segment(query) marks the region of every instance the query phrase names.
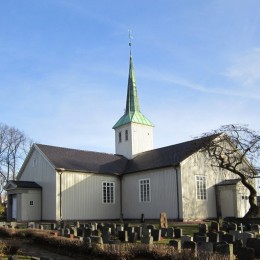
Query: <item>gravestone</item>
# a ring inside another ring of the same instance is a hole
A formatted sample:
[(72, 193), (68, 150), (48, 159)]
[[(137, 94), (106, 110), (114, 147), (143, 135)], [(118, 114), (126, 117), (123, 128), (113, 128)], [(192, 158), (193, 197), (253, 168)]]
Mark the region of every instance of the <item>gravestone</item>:
[(111, 233), (112, 235), (116, 235), (116, 227), (117, 227), (116, 223), (112, 223), (110, 227), (111, 227)]
[(91, 241), (91, 244), (103, 244), (103, 242), (102, 237), (98, 236), (92, 236), (90, 237)]
[(227, 233), (227, 234), (222, 235), (222, 241), (227, 242), (229, 244), (233, 243), (235, 241), (235, 237), (232, 235)]
[(194, 237), (193, 240), (193, 241), (198, 243), (199, 242), (209, 242), (209, 238), (205, 235), (204, 236), (200, 235), (198, 235)]
[(181, 243), (183, 247), (184, 242), (189, 241), (193, 241), (193, 237), (192, 237), (188, 235), (185, 235), (181, 236)]
[(142, 224), (141, 228), (142, 226), (142, 236), (149, 236), (150, 235), (150, 231), (147, 226), (146, 224)]
[(223, 221), (222, 224), (222, 230), (224, 231), (228, 231), (228, 226), (229, 226), (228, 222)]
[(233, 259), (233, 244), (230, 244), (221, 242), (219, 243), (215, 246), (215, 251), (220, 254), (223, 255), (227, 256), (229, 259)]
[(108, 244), (110, 240), (111, 235), (109, 231), (104, 230), (102, 233), (102, 237), (103, 241), (104, 244)]
[(92, 236), (99, 236), (100, 238), (101, 234), (101, 231), (99, 230), (96, 230), (92, 231)]
[(130, 227), (130, 224), (128, 223), (124, 223), (124, 230), (127, 230), (128, 227)]
[(128, 235), (127, 231), (119, 231), (118, 233), (118, 237), (120, 241), (125, 242), (129, 241), (128, 240)]
[(141, 243), (144, 244), (153, 245), (153, 237), (150, 235), (146, 236), (143, 236), (141, 239)]
[(161, 214), (160, 212), (160, 223), (159, 227), (162, 228), (168, 228), (167, 217), (167, 216), (166, 212), (162, 212)]
[(55, 230), (56, 228), (56, 224), (55, 223), (51, 223), (51, 230)]
[(167, 238), (174, 238), (174, 228), (167, 228)]
[(183, 250), (187, 249), (191, 250), (192, 254), (193, 252), (194, 257), (197, 257), (197, 243), (192, 241), (184, 241), (183, 246), (182, 244), (182, 248)]
[(255, 257), (260, 258), (260, 239), (256, 238), (249, 238), (248, 237), (246, 246), (250, 248), (253, 248), (255, 251)]
[(168, 237), (167, 236), (167, 228), (161, 228), (161, 236), (164, 238)]
[(120, 231), (124, 231), (124, 229), (123, 225), (119, 224), (117, 224), (116, 227), (116, 232), (118, 233)]
[(131, 243), (136, 243), (137, 242), (138, 234), (135, 232), (128, 234), (128, 241)]
[(238, 237), (239, 240), (240, 238), (243, 242), (243, 246), (246, 246), (247, 244), (247, 239), (250, 238), (254, 238), (254, 234), (249, 232), (242, 232), (244, 233), (240, 233)]
[(84, 234), (85, 237), (90, 237), (92, 234), (92, 229), (88, 228), (86, 228)]
[(252, 248), (242, 247), (238, 249), (237, 255), (237, 259), (240, 260), (254, 260), (255, 258), (255, 250)]
[(134, 232), (136, 232), (138, 236), (137, 239), (140, 240), (142, 235), (142, 227), (138, 226), (135, 226), (134, 228)]
[(181, 238), (182, 234), (183, 233), (181, 228), (174, 228), (174, 237), (177, 238)]
[(77, 236), (83, 237), (84, 235), (84, 233), (85, 229), (83, 228), (79, 228), (75, 229), (77, 230)]
[(170, 240), (169, 243), (169, 245), (174, 247), (174, 249), (180, 252), (181, 250), (181, 241), (179, 240)]
[(206, 252), (213, 253), (213, 243), (209, 242), (205, 242), (201, 241), (197, 243), (197, 247), (198, 251), (202, 251)]
[(128, 235), (128, 237), (130, 233), (134, 233), (135, 231), (134, 232), (134, 227), (129, 227), (126, 229), (124, 230), (127, 231)]
[(211, 257), (213, 253), (213, 243), (209, 242), (201, 242), (197, 243), (198, 259), (211, 259)]
[(161, 230), (159, 229), (155, 229), (151, 231), (151, 234), (153, 238), (153, 241), (157, 241), (156, 242), (160, 241), (161, 237)]
[(260, 232), (260, 225), (256, 224), (253, 224), (251, 227), (251, 231), (257, 234), (259, 234)]
[(208, 225), (206, 224), (199, 224), (199, 233), (204, 233), (205, 235), (208, 231)]
[(147, 229), (153, 230), (156, 229), (155, 225), (150, 225), (152, 224), (148, 225), (147, 224)]
[(220, 231), (220, 227), (218, 222), (214, 221), (212, 221), (211, 224), (211, 232), (219, 232)]
[(64, 232), (64, 236), (66, 236), (70, 235), (70, 229), (69, 228), (65, 228)]
[(78, 228), (80, 227), (80, 222), (78, 221), (77, 220), (74, 224), (75, 227)]
[(237, 230), (237, 224), (236, 223), (232, 223), (232, 222), (228, 224), (228, 231), (233, 230)]
[(84, 237), (83, 240), (84, 245), (88, 248), (91, 248), (92, 246), (91, 242), (91, 238), (89, 237)]
[(243, 247), (243, 243), (242, 239), (237, 239), (239, 240), (235, 240), (233, 243), (233, 252), (236, 256), (238, 252), (238, 250), (239, 248)]
[(209, 242), (215, 243), (219, 242), (219, 233), (213, 232), (209, 232), (207, 235), (209, 239)]
[(233, 235), (235, 238), (235, 240), (239, 238), (239, 234), (241, 234), (241, 231), (237, 230), (229, 230), (229, 234)]
[[(35, 222), (28, 222), (28, 228), (30, 228), (35, 229)], [(0, 224), (0, 226), (1, 226), (1, 225)]]
[(222, 236), (226, 234), (226, 231), (220, 231), (218, 232), (219, 236), (219, 240), (221, 243), (222, 239)]

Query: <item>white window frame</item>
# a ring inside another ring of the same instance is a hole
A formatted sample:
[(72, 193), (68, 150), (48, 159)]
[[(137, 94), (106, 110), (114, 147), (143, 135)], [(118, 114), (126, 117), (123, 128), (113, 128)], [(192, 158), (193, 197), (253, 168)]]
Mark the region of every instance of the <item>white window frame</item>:
[(30, 206), (34, 206), (34, 201), (32, 200), (30, 200), (29, 203)]
[[(150, 203), (151, 201), (151, 183), (150, 178), (145, 178), (147, 179), (140, 179), (139, 182), (139, 202), (142, 203)], [(148, 186), (148, 190), (147, 188)]]
[(121, 130), (118, 134), (118, 142), (121, 143), (122, 141), (122, 134)]
[(196, 199), (200, 201), (207, 201), (208, 198), (207, 193), (207, 180), (206, 176), (202, 175), (197, 175), (195, 176), (196, 190)]
[(115, 182), (107, 181), (102, 181), (102, 203), (105, 204), (115, 204)]

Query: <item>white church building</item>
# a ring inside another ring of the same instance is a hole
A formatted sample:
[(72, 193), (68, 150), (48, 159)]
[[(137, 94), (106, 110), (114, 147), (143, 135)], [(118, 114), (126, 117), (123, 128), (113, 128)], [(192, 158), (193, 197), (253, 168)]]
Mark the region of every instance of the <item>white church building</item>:
[(153, 148), (153, 132), (154, 124), (140, 112), (132, 55), (130, 51), (130, 60), (126, 106), (125, 113), (116, 123), (113, 127), (115, 134), (115, 154), (110, 154), (37, 144), (33, 145), (19, 172), (16, 181), (9, 181), (5, 188), (8, 195), (8, 205), (7, 216), (8, 220), (25, 221), (94, 220), (140, 219), (143, 213), (146, 219), (158, 219), (161, 212), (166, 212), (168, 219), (177, 220), (196, 220), (230, 216), (241, 217), (247, 212), (249, 205), (247, 198), (248, 195), (239, 181), (230, 174), (225, 176), (212, 167), (210, 161), (201, 150), (203, 143), (213, 137), (202, 138), (156, 149)]

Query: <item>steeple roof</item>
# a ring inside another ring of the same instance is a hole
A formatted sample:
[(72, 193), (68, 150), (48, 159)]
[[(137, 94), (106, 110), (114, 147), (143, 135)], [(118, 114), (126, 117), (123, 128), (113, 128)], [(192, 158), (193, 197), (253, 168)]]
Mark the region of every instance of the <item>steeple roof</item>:
[(154, 126), (150, 120), (148, 119), (141, 113), (139, 103), (136, 82), (134, 69), (132, 55), (130, 50), (130, 63), (129, 67), (128, 86), (127, 92), (126, 107), (124, 115), (117, 121), (117, 122), (113, 127), (113, 129), (117, 128), (121, 126), (132, 122), (133, 123), (137, 123), (150, 126)]

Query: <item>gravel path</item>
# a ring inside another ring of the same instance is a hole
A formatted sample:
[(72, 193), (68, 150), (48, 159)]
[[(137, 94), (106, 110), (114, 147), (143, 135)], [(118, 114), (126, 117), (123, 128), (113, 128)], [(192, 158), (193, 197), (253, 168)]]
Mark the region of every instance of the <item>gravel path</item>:
[(38, 246), (30, 244), (30, 243), (23, 240), (3, 240), (9, 244), (9, 245), (18, 247), (20, 252), (22, 252), (20, 254), (26, 255), (28, 256), (35, 257), (35, 259), (42, 257), (44, 257), (55, 260), (71, 260), (76, 259), (78, 258), (74, 258), (66, 256), (65, 256), (51, 252)]

